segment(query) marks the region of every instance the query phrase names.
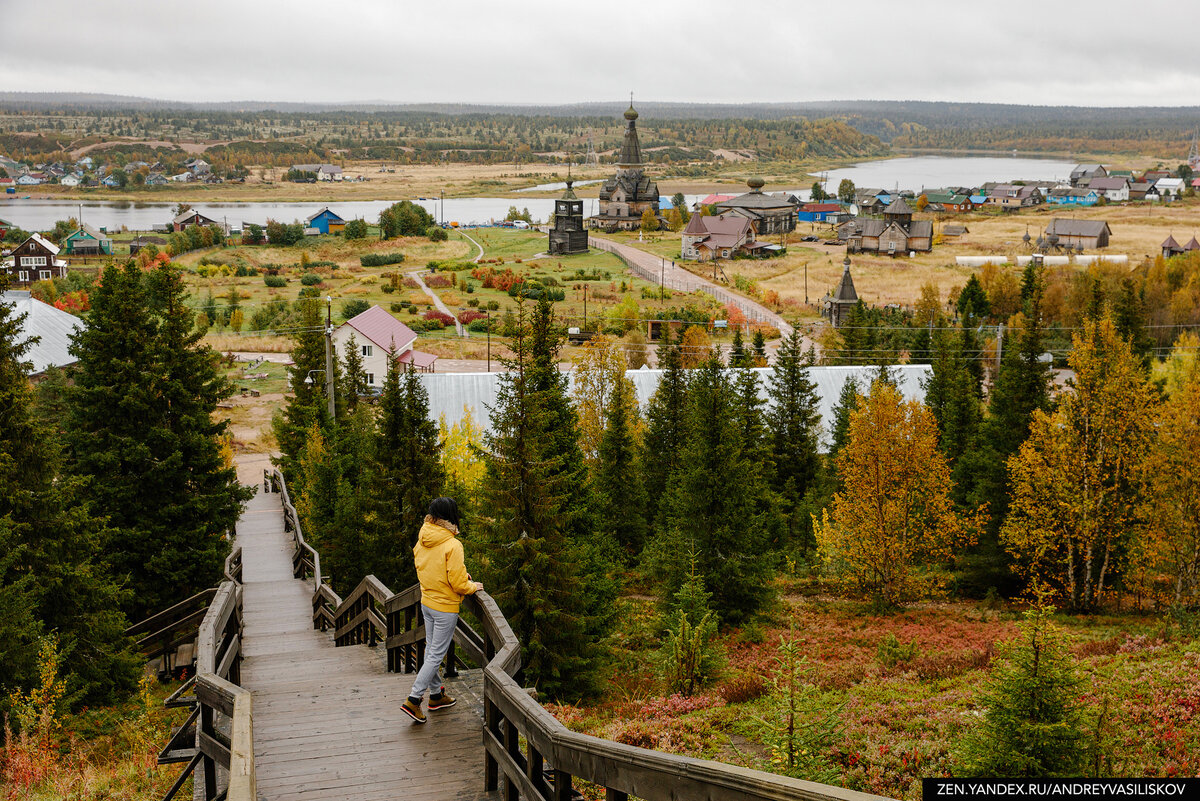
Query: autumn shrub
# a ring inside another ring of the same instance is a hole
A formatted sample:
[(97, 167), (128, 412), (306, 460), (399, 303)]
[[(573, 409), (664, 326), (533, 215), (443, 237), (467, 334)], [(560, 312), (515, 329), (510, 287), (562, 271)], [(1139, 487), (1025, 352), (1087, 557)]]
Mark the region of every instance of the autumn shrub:
[(435, 274), (424, 277), (424, 283), (431, 288), (448, 288), (454, 286), (455, 283), (450, 276), (443, 274)]
[(430, 321), (437, 321), (443, 326), (453, 326), (456, 320), (450, 315), (435, 309), (429, 309), (422, 315), (425, 320)]
[(670, 692), (690, 696), (712, 680), (723, 664), (722, 655), (715, 641), (719, 621), (709, 605), (711, 594), (705, 590), (703, 578), (697, 575), (693, 564), (692, 573), (674, 596), (671, 611), (667, 618), (666, 632), (660, 654), (660, 668), (664, 682)]
[(917, 644), (913, 642), (902, 643), (896, 636), (894, 632), (889, 632), (885, 638), (878, 645), (876, 652), (878, 662), (885, 668), (890, 670), (901, 664), (906, 664), (912, 661), (917, 654)]
[(1123, 634), (1115, 637), (1096, 640), (1088, 640), (1078, 645), (1073, 649), (1076, 655), (1083, 657), (1108, 656), (1114, 655), (1119, 652), (1126, 639)]
[(468, 325), (473, 322), (486, 319), (488, 317), (485, 313), (477, 311), (473, 309), (470, 309), (459, 312), (458, 317), (459, 322), (465, 325)]
[(286, 277), (275, 274), (264, 275), (264, 282), (265, 286), (273, 288), (278, 288), (287, 287), (288, 281)]
[(971, 670), (984, 669), (990, 664), (993, 654), (993, 649), (989, 646), (986, 650), (955, 653), (942, 653), (920, 656), (912, 661), (911, 666), (913, 671), (920, 680), (933, 681), (952, 678), (963, 674)]
[(368, 267), (384, 266), (394, 264), (402, 263), (405, 257), (402, 253), (396, 252), (382, 253), (365, 254), (360, 257), (361, 266)]
[(727, 679), (717, 687), (717, 693), (729, 704), (749, 702), (762, 697), (768, 693), (769, 689), (768, 683), (764, 677), (755, 673), (743, 672)]

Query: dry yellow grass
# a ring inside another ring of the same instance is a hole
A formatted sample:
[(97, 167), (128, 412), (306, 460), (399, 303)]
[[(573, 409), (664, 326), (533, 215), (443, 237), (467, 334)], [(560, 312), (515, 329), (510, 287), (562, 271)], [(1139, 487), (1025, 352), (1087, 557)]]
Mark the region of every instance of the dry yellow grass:
[[(1106, 220), (1112, 231), (1110, 247), (1086, 254), (1128, 255), (1130, 271), (1161, 252), (1160, 243), (1170, 234), (1183, 244), (1195, 233), (1200, 239), (1200, 201), (1188, 200), (1166, 207), (1158, 205), (1115, 206), (1080, 208), (1040, 208), (1031, 212), (1000, 216), (973, 214), (944, 217), (935, 223), (936, 230), (949, 223), (965, 224), (970, 232), (958, 239), (935, 245), (933, 251), (910, 258), (860, 254), (851, 255), (852, 274), (858, 294), (866, 303), (911, 305), (919, 298), (922, 286), (928, 281), (937, 286), (943, 300), (980, 268), (960, 267), (954, 262), (957, 255), (1022, 255), (1030, 252), (1021, 240), (1027, 228), (1034, 241), (1053, 217)], [(821, 298), (836, 287), (842, 273), (843, 247), (815, 248), (806, 246), (793, 237), (787, 255), (779, 259), (721, 262), (721, 267), (731, 282), (737, 272), (758, 281), (761, 289), (778, 291), (781, 300), (803, 303), (805, 296), (804, 277), (807, 264), (809, 305), (805, 313), (815, 315)], [(698, 275), (712, 278), (712, 266), (686, 265)], [(1017, 273), (1020, 269), (1011, 264), (999, 270)], [(797, 234), (809, 233), (803, 223)]]
[(265, 335), (244, 335), (225, 333), (207, 333), (201, 342), (206, 345), (221, 353), (234, 352), (261, 352), (284, 353), (289, 352), (294, 345), (289, 337)]

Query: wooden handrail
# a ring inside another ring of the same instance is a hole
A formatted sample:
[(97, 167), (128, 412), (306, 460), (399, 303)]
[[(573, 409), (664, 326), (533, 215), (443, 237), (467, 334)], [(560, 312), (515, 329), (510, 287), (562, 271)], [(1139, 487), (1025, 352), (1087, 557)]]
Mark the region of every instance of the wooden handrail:
[[(662, 753), (570, 731), (535, 700), (518, 681), (521, 665), (520, 643), (493, 598), (483, 590), (463, 598), (463, 609), (477, 618), (481, 631), (476, 631), (460, 617), (447, 663), (447, 675), (453, 675), (458, 650), (484, 669), (484, 710), (485, 790), (496, 791), (503, 779), (506, 798), (523, 798), (538, 801), (562, 801), (572, 797), (572, 779), (577, 778), (605, 788), (608, 801), (624, 801), (631, 795), (650, 801), (677, 801), (681, 799), (730, 799), (736, 801), (887, 801), (883, 797), (713, 761)], [(292, 509), (298, 559), (305, 548), (310, 554), (314, 592), (314, 625), (323, 629), (332, 622), (337, 646), (384, 641), (388, 652), (388, 671), (410, 673), (419, 669), (425, 648), (419, 584), (394, 594), (373, 576), (366, 577), (343, 601), (321, 580), (318, 553), (304, 542), (282, 475), (276, 469), (269, 479), (282, 492), (285, 511)], [(548, 763), (553, 781), (547, 782), (543, 772)]]

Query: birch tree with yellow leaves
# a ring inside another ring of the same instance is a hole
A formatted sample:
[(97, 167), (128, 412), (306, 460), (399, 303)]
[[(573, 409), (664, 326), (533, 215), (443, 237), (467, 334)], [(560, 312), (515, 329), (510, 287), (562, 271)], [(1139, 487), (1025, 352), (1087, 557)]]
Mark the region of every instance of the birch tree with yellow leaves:
[(848, 442), (837, 457), (836, 464), (842, 487), (815, 527), (818, 548), (827, 569), (851, 590), (865, 594), (879, 607), (897, 606), (939, 588), (941, 574), (933, 566), (948, 562), (956, 550), (973, 542), (975, 524), (959, 517), (950, 498), (951, 482), (949, 464), (938, 447), (937, 424), (931, 412), (918, 401), (905, 401), (894, 384), (879, 379), (850, 415)]
[(1055, 590), (1069, 609), (1088, 612), (1098, 607), (1128, 565), (1128, 557), (1142, 537), (1144, 462), (1152, 446), (1154, 402), (1141, 363), (1118, 333), (1111, 317), (1085, 323), (1083, 334), (1075, 336), (1069, 364), (1075, 373), (1053, 414), (1034, 411), (1029, 438), (1008, 462), (1013, 489), (1011, 512), (1000, 535), (1015, 560), (1015, 569), (1031, 582), (1041, 582)]

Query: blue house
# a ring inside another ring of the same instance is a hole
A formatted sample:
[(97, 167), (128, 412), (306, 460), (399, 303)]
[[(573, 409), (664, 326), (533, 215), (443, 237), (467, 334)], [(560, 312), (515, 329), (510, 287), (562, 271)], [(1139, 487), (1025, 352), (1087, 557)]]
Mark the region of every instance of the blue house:
[(839, 214), (842, 210), (841, 204), (835, 203), (809, 203), (802, 205), (798, 213), (798, 219), (801, 221), (818, 222), (824, 222), (828, 216)]
[(345, 220), (332, 211), (327, 206), (320, 211), (311, 216), (306, 219), (305, 224), (306, 228), (310, 228), (315, 229), (322, 234), (339, 233), (345, 228)]
[(1046, 197), (1047, 204), (1062, 205), (1089, 206), (1095, 205), (1099, 199), (1100, 193), (1092, 189), (1075, 187), (1059, 187), (1050, 191)]

